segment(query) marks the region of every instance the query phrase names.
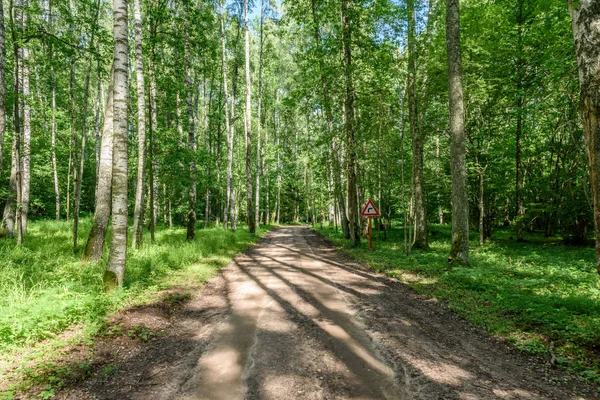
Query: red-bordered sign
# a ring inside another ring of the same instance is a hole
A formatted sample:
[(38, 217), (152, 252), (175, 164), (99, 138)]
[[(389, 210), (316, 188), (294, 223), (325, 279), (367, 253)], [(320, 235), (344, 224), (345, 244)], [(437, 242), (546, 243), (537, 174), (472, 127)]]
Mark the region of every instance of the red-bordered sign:
[(378, 211), (373, 202), (370, 198), (367, 203), (363, 209), (361, 215), (364, 217), (379, 217), (380, 215), (379, 211)]

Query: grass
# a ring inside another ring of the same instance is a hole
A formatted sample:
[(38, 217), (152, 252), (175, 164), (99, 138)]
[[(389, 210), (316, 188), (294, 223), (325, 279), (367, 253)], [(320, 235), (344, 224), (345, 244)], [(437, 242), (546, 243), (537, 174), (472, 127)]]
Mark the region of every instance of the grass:
[[(157, 230), (155, 244), (149, 244), (149, 235), (146, 231), (144, 245), (138, 250), (129, 249), (124, 288), (105, 293), (102, 279), (106, 256), (101, 264), (81, 264), (81, 252), (73, 253), (71, 222), (42, 220), (31, 223), (22, 247), (15, 246), (14, 240), (0, 239), (0, 365), (9, 363), (11, 356), (46, 339), (52, 340), (58, 334), (75, 325), (91, 336), (101, 327), (106, 316), (127, 306), (151, 301), (155, 293), (173, 286), (184, 286), (197, 287), (215, 275), (221, 267), (225, 266), (238, 254), (254, 244), (260, 235), (252, 236), (243, 227), (234, 233), (218, 228), (198, 229), (196, 241), (190, 242), (185, 241), (186, 232), (183, 228)], [(81, 222), (79, 240), (80, 246), (84, 246), (92, 221), (88, 218)], [(173, 297), (174, 304), (183, 300)], [(143, 336), (146, 332), (134, 332)]]
[(404, 281), (418, 292), (442, 300), (449, 308), (493, 334), (509, 340), (522, 350), (538, 354), (554, 352), (558, 363), (590, 382), (600, 386), (600, 281), (596, 272), (593, 248), (564, 246), (558, 239), (530, 234), (522, 244), (512, 240), (510, 231), (494, 232), (494, 239), (479, 247), (474, 232), (470, 248), (470, 266), (448, 266), (447, 259), (450, 249), (450, 226), (432, 226), (429, 250), (404, 254), (402, 228), (391, 230), (386, 241), (378, 240), (374, 232), (374, 250), (369, 252), (367, 240), (356, 248), (350, 247), (341, 234), (331, 229), (316, 230), (326, 236), (345, 252), (374, 269)]

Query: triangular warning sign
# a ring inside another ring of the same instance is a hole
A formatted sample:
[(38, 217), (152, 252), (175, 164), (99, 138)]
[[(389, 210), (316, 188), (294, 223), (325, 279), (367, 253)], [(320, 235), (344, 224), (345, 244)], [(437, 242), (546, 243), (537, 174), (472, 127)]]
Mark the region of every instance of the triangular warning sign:
[(370, 198), (367, 203), (363, 209), (361, 215), (364, 217), (379, 217), (380, 215), (379, 211), (378, 211), (373, 202)]

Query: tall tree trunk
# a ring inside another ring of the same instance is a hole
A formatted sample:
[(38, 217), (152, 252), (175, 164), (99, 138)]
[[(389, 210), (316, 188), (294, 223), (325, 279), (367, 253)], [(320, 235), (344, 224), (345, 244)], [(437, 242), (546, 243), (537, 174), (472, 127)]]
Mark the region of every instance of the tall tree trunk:
[(347, 191), (348, 199), (348, 212), (350, 240), (354, 246), (360, 244), (360, 229), (358, 212), (357, 173), (357, 156), (355, 140), (355, 124), (354, 105), (355, 95), (353, 83), (353, 71), (351, 50), (352, 38), (352, 33), (350, 21), (351, 4), (351, 0), (342, 0), (342, 18), (343, 40), (344, 67), (345, 81), (345, 121), (346, 143), (346, 154), (348, 187)]
[(360, 244), (360, 229), (358, 212), (357, 173), (357, 156), (355, 140), (355, 124), (354, 105), (355, 95), (353, 83), (353, 71), (351, 50), (352, 38), (352, 33), (350, 21), (351, 4), (351, 0), (342, 0), (342, 20), (345, 86), (345, 115), (346, 149), (347, 175), (348, 185), (347, 193), (348, 199), (348, 212), (350, 240), (354, 246)]
[[(233, 160), (234, 156), (233, 152), (235, 145), (235, 106), (237, 94), (237, 89), (239, 66), (238, 66), (237, 57), (234, 61), (232, 81), (232, 93), (230, 119), (230, 140), (231, 146), (228, 150), (228, 186), (230, 201), (230, 210), (231, 230), (236, 231), (236, 198), (235, 185), (233, 181)], [(234, 54), (237, 54), (237, 49), (240, 41), (241, 29), (241, 24), (238, 23), (236, 39), (234, 47)]]
[(600, 28), (600, 4), (594, 0), (581, 0), (577, 2), (573, 0), (569, 0), (569, 6), (572, 22), (572, 26), (579, 71), (579, 76), (581, 93), (580, 102), (580, 112), (582, 119), (586, 150), (589, 163), (594, 213), (595, 235), (595, 249), (597, 270), (600, 275)]
[(88, 237), (85, 251), (83, 257), (85, 261), (99, 262), (102, 256), (109, 221), (111, 213), (111, 200), (113, 168), (113, 144), (114, 140), (113, 119), (113, 104), (114, 86), (113, 81), (114, 71), (112, 71), (110, 76), (101, 144), (99, 167), (95, 197), (95, 210), (93, 220), (92, 228)]
[(276, 126), (276, 132), (277, 136), (276, 143), (277, 173), (277, 183), (276, 206), (276, 224), (278, 225), (280, 224), (281, 210), (281, 194), (282, 178), (281, 174), (282, 168), (282, 163), (280, 155), (280, 139), (281, 133), (279, 129), (278, 130), (278, 123)]
[(480, 169), (479, 174), (479, 201), (478, 205), (479, 209), (479, 243), (481, 247), (484, 243), (485, 235), (484, 225), (485, 217), (485, 204), (484, 200), (485, 188), (485, 169)]
[[(57, 108), (56, 97), (57, 83), (53, 64), (54, 60), (53, 44), (52, 41), (49, 45), (50, 76), (51, 82), (51, 105), (52, 109), (51, 116), (51, 153), (53, 174), (55, 198), (55, 216), (56, 220), (60, 220), (60, 190), (58, 172), (56, 150), (56, 137), (57, 125), (56, 118)], [(49, 0), (49, 8), (48, 10), (50, 31), (53, 32), (52, 11), (52, 2)]]
[(449, 113), (450, 117), (451, 152), (452, 196), (452, 243), (449, 259), (460, 264), (468, 264), (469, 239), (467, 178), (465, 124), (465, 116), (462, 83), (462, 71), (460, 29), (460, 15), (459, 0), (446, 0), (446, 39), (448, 58)]
[[(194, 240), (196, 235), (196, 225), (197, 217), (196, 213), (197, 203), (196, 165), (195, 161), (196, 153), (195, 122), (194, 114), (191, 69), (191, 56), (189, 46), (189, 38), (187, 33), (186, 33), (185, 42), (185, 76), (186, 100), (188, 123), (188, 138), (187, 143), (190, 153), (191, 158), (189, 163), (190, 175), (189, 206), (187, 222), (187, 240)], [(187, 28), (185, 32), (189, 32)]]
[(13, 66), (14, 90), (13, 121), (13, 133), (11, 155), (11, 171), (9, 183), (9, 192), (3, 215), (3, 225), (10, 236), (14, 237), (16, 232), (18, 246), (22, 243), (21, 196), (21, 164), (20, 149), (21, 145), (20, 110), (19, 104), (20, 104), (21, 85), (20, 72), (21, 52), (19, 46), (19, 37), (18, 28), (14, 20), (20, 21), (20, 16), (22, 12), (22, 5), (20, 1), (16, 4), (11, 0), (9, 3), (9, 15), (13, 48), (14, 61)]
[[(212, 89), (208, 101), (206, 92), (207, 88), (206, 82), (207, 80), (205, 74), (203, 81), (203, 87), (202, 91), (203, 97), (203, 103), (202, 107), (203, 111), (203, 116), (202, 120), (203, 124), (203, 134), (207, 153), (211, 155), (213, 154), (213, 145), (210, 130), (210, 126), (208, 117), (210, 107), (207, 107), (207, 103), (212, 104)], [(204, 223), (204, 229), (208, 228), (210, 222), (211, 204), (211, 184), (206, 184), (205, 200)], [(206, 175), (208, 182), (210, 182), (212, 172), (211, 167), (211, 163), (208, 163), (206, 167)], [(215, 161), (217, 165), (217, 176), (218, 174), (218, 157)], [(217, 127), (217, 133), (220, 129), (220, 126)], [(222, 83), (219, 92), (220, 93), (222, 89)], [(212, 79), (211, 81), (211, 89), (212, 87)], [(218, 221), (218, 216), (216, 220)]]
[(251, 111), (251, 82), (250, 59), (250, 36), (248, 19), (249, 19), (248, 11), (249, 5), (249, 0), (244, 0), (244, 4), (245, 56), (246, 90), (245, 131), (246, 155), (246, 189), (248, 225), (250, 234), (254, 234), (256, 230), (255, 219), (255, 211), (253, 206), (252, 189), (253, 191), (252, 176), (251, 158), (252, 152), (252, 131), (251, 122), (252, 118)]
[(99, 170), (100, 159), (101, 139), (101, 127), (102, 107), (104, 103), (102, 72), (101, 63), (99, 59), (97, 62), (97, 88), (96, 111), (95, 122), (94, 126), (95, 148), (95, 157), (96, 169), (95, 173), (96, 181), (97, 182)]
[[(154, 196), (155, 175), (154, 166), (154, 132), (156, 132), (157, 126), (156, 83), (154, 66), (156, 61), (155, 44), (154, 46), (156, 36), (155, 34), (156, 26), (151, 26), (151, 32), (153, 32), (151, 40), (152, 46), (152, 52), (149, 64), (150, 85), (149, 108), (150, 119), (148, 139), (148, 158), (147, 162), (148, 168), (148, 184), (150, 192), (149, 201), (150, 222), (149, 227), (151, 238), (151, 242), (155, 243), (155, 236), (156, 214), (154, 205), (155, 201)], [(170, 218), (169, 222), (169, 226), (172, 227), (172, 221)], [(169, 216), (171, 210), (169, 205)]]
[[(29, 48), (24, 46), (21, 50), (22, 54), (21, 66), (22, 82), (23, 121), (22, 157), (21, 180), (21, 206), (22, 232), (27, 233), (27, 225), (30, 199), (31, 177), (31, 117), (30, 94), (30, 87)], [(24, 8), (22, 14), (22, 29), (24, 34), (27, 23), (27, 14), (24, 10), (28, 7), (27, 0), (22, 4)]]
[(428, 248), (428, 227), (427, 214), (425, 200), (425, 190), (423, 170), (424, 135), (421, 131), (419, 124), (419, 119), (416, 88), (417, 73), (416, 52), (416, 21), (414, 0), (407, 0), (408, 12), (408, 88), (409, 118), (412, 141), (412, 150), (413, 154), (412, 165), (413, 216), (414, 220), (414, 237), (412, 246), (416, 248)]
[(144, 194), (144, 189), (146, 166), (146, 105), (143, 55), (142, 26), (141, 8), (140, 0), (134, 0), (135, 49), (135, 61), (137, 90), (138, 134), (138, 163), (135, 200), (133, 234), (132, 244), (133, 248), (139, 248), (142, 243), (143, 237)]
[(5, 67), (5, 59), (6, 55), (5, 42), (5, 26), (3, 2), (0, 1), (0, 171), (2, 171), (4, 144), (5, 139), (4, 139), (6, 127), (6, 90)]
[[(440, 139), (439, 134), (436, 138), (436, 173), (438, 176), (442, 176), (442, 171), (443, 171), (441, 162), (440, 157)], [(438, 205), (438, 220), (440, 225), (444, 224), (444, 220), (443, 209), (441, 201), (441, 191), (442, 185), (440, 184), (437, 191), (436, 198)]]
[(128, 0), (113, 0), (114, 10), (114, 35), (115, 45), (114, 49), (113, 104), (113, 128), (114, 140), (112, 190), (112, 226), (109, 259), (104, 278), (105, 285), (110, 288), (117, 285), (122, 286), (124, 278), (126, 262), (128, 216), (128, 204), (127, 200), (128, 186), (127, 176), (128, 168), (127, 159), (128, 151), (127, 129), (128, 81)]
[(224, 211), (223, 228), (228, 229), (228, 215), (231, 205), (232, 179), (233, 149), (233, 133), (234, 135), (233, 121), (230, 123), (228, 86), (227, 71), (226, 44), (225, 21), (225, 14), (223, 4), (224, 0), (220, 0), (220, 11), (221, 35), (223, 84), (223, 89), (225, 100), (225, 125), (227, 145), (228, 163), (227, 167), (226, 200)]
[(74, 55), (71, 59), (69, 83), (70, 108), (71, 138), (70, 146), (69, 167), (67, 190), (67, 219), (69, 219), (71, 212), (71, 187), (70, 183), (71, 173), (72, 171), (73, 183), (74, 187), (77, 188), (78, 172), (77, 166), (78, 162), (78, 140), (76, 124), (76, 103), (75, 94), (76, 90), (75, 85), (75, 59)]
[(261, 0), (260, 32), (259, 77), (258, 109), (257, 138), (256, 184), (255, 203), (255, 226), (260, 227), (260, 180), (262, 171), (261, 166), (261, 138), (262, 116), (263, 67), (263, 31), (265, 7), (264, 0)]
[(56, 134), (57, 129), (56, 114), (57, 110), (56, 101), (56, 79), (54, 69), (52, 65), (52, 56), (51, 59), (51, 83), (52, 87), (51, 102), (52, 111), (51, 122), (51, 151), (53, 175), (55, 198), (55, 214), (56, 220), (60, 220), (60, 188), (59, 183), (57, 162), (56, 149)]
[(69, 147), (69, 153), (68, 164), (67, 177), (66, 200), (66, 219), (69, 220), (70, 218), (70, 211), (71, 199), (70, 195), (71, 191), (71, 173), (73, 165), (72, 155), (73, 156), (72, 142), (70, 142)]
[(21, 162), (20, 157), (20, 114), (19, 107), (20, 79), (19, 69), (20, 53), (18, 45), (18, 37), (17, 28), (15, 25), (15, 19), (18, 20), (18, 13), (13, 0), (9, 1), (9, 14), (11, 33), (13, 44), (13, 54), (14, 60), (13, 69), (14, 91), (13, 120), (13, 133), (11, 151), (11, 169), (9, 183), (9, 191), (3, 214), (2, 223), (2, 227), (9, 236), (14, 237), (16, 232), (18, 243), (22, 238), (20, 211), (20, 176), (19, 171)]
[(524, 0), (519, 0), (518, 6), (517, 25), (518, 42), (517, 45), (517, 79), (516, 96), (517, 94), (516, 104), (517, 110), (516, 115), (517, 119), (516, 126), (516, 145), (515, 160), (516, 166), (515, 189), (516, 234), (518, 241), (523, 241), (523, 217), (525, 213), (522, 196), (523, 179), (522, 162), (522, 131), (524, 108), (523, 86), (524, 82), (524, 62), (522, 58), (523, 48), (522, 42), (523, 32), (523, 10)]

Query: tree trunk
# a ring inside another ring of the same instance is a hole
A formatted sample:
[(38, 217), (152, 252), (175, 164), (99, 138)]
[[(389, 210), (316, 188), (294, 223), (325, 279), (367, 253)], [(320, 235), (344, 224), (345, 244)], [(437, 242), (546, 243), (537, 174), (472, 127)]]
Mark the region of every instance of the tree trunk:
[(111, 201), (113, 166), (113, 93), (113, 78), (114, 72), (111, 72), (109, 83), (102, 136), (98, 174), (95, 197), (95, 209), (92, 227), (87, 242), (85, 251), (83, 257), (85, 261), (99, 262), (102, 256), (106, 234), (111, 213)]
[(5, 28), (3, 2), (0, 2), (0, 171), (2, 171), (4, 144), (5, 139), (4, 139), (6, 127), (6, 90), (5, 67), (5, 59), (6, 55), (5, 42)]
[(425, 190), (423, 170), (424, 135), (421, 131), (418, 121), (419, 117), (418, 111), (416, 87), (416, 76), (417, 72), (416, 55), (416, 24), (414, 0), (407, 0), (408, 12), (408, 86), (409, 118), (412, 141), (412, 150), (413, 154), (412, 165), (413, 214), (415, 227), (412, 247), (424, 249), (428, 248), (428, 228), (427, 213), (425, 201)]
[[(238, 67), (237, 59), (235, 59), (232, 80), (232, 93), (230, 119), (230, 140), (231, 146), (228, 150), (228, 188), (230, 200), (230, 210), (231, 230), (236, 231), (236, 197), (235, 186), (233, 180), (233, 153), (235, 142), (235, 106), (237, 93)], [(237, 54), (237, 48), (240, 40), (241, 28), (241, 24), (238, 24), (237, 29), (236, 41), (234, 47), (234, 54)]]
[(481, 247), (484, 243), (485, 237), (484, 220), (485, 222), (485, 209), (484, 194), (485, 184), (484, 186), (485, 178), (485, 170), (482, 169), (479, 173), (479, 243)]
[(462, 70), (460, 32), (460, 15), (459, 0), (446, 0), (446, 39), (448, 58), (449, 113), (450, 117), (451, 157), (452, 191), (452, 244), (449, 259), (460, 264), (468, 264), (469, 239), (467, 177), (465, 131), (465, 116), (462, 83)]
[(593, 0), (581, 0), (577, 2), (573, 0), (569, 0), (569, 6), (572, 22), (572, 26), (579, 70), (579, 76), (581, 92), (580, 105), (580, 112), (582, 119), (586, 150), (589, 163), (594, 213), (595, 235), (595, 249), (597, 270), (600, 275), (600, 28), (600, 4)]
[(113, 0), (114, 10), (114, 35), (115, 45), (114, 49), (113, 104), (113, 129), (114, 139), (113, 162), (112, 191), (112, 226), (109, 259), (104, 278), (105, 285), (109, 288), (123, 285), (126, 263), (128, 216), (128, 204), (127, 200), (128, 186), (127, 176), (128, 170), (127, 157), (128, 153), (127, 149), (128, 145), (127, 135), (128, 121), (127, 115), (128, 93), (128, 0)]
[[(51, 81), (52, 90), (51, 97), (51, 105), (52, 109), (51, 116), (51, 152), (55, 198), (55, 216), (56, 220), (60, 220), (60, 190), (58, 172), (56, 152), (56, 134), (57, 128), (56, 115), (57, 111), (56, 94), (57, 85), (53, 62), (54, 62), (53, 49), (52, 41), (49, 45), (49, 54)], [(49, 2), (49, 11), (48, 9), (50, 31), (53, 32), (52, 23), (52, 14), (51, 2)]]
[(282, 175), (281, 177), (282, 164), (280, 154), (280, 136), (281, 132), (277, 131), (277, 155), (276, 153), (277, 160), (277, 183), (276, 206), (276, 224), (278, 225), (280, 224), (281, 210), (281, 195)]
[[(30, 94), (30, 87), (29, 48), (21, 47), (22, 57), (21, 63), (22, 85), (23, 121), (22, 156), (21, 160), (22, 164), (21, 173), (21, 216), (22, 232), (27, 234), (27, 227), (30, 197), (31, 179), (31, 117)], [(22, 30), (25, 31), (27, 23), (27, 14), (23, 9), (22, 16)], [(27, 1), (22, 6), (28, 7)]]
[[(203, 97), (203, 103), (202, 107), (203, 111), (203, 132), (205, 147), (207, 154), (212, 155), (213, 151), (212, 135), (210, 133), (210, 126), (208, 116), (210, 112), (210, 107), (207, 107), (207, 103), (212, 104), (212, 89), (208, 101), (206, 92), (207, 88), (206, 82), (207, 80), (205, 74), (203, 81), (203, 87), (202, 91)], [(205, 194), (204, 229), (208, 228), (210, 222), (211, 204), (211, 184), (207, 184)], [(212, 173), (210, 161), (206, 166), (206, 177), (208, 182), (210, 182)], [(218, 176), (218, 159), (215, 159), (217, 166), (216, 170)], [(216, 127), (219, 132), (220, 126)], [(211, 89), (212, 87), (212, 79), (211, 81)], [(222, 90), (222, 85), (219, 92)]]
[[(18, 67), (18, 49), (16, 41), (16, 34), (13, 15), (13, 1), (11, 0), (9, 4), (9, 13), (11, 32), (13, 43), (13, 50), (15, 61), (13, 68), (14, 80), (15, 84), (14, 89), (15, 101), (13, 109), (14, 113), (12, 145), (11, 148), (11, 166), (9, 182), (9, 191), (2, 217), (2, 222), (1, 227), (4, 232), (12, 238), (15, 234), (15, 223), (17, 203), (17, 168), (20, 163), (18, 155), (20, 128), (19, 130), (18, 96), (19, 92)], [(3, 26), (4, 19), (0, 22)]]
[(11, 30), (11, 34), (13, 41), (13, 50), (14, 62), (13, 66), (14, 82), (13, 128), (13, 136), (11, 154), (12, 158), (11, 165), (11, 173), (9, 183), (9, 193), (3, 215), (3, 223), (9, 235), (14, 237), (16, 229), (17, 245), (22, 244), (22, 234), (21, 203), (22, 199), (21, 186), (21, 157), (20, 153), (21, 141), (20, 112), (20, 97), (21, 91), (20, 87), (21, 53), (19, 46), (19, 35), (14, 21), (20, 21), (20, 16), (22, 12), (22, 5), (20, 1), (17, 5), (11, 0), (9, 3), (9, 14)]
[[(440, 139), (439, 134), (436, 138), (436, 173), (438, 176), (442, 176), (442, 167), (440, 157)], [(444, 225), (444, 219), (443, 208), (441, 202), (441, 196), (440, 192), (442, 187), (442, 183), (438, 187), (437, 194), (436, 194), (438, 206), (438, 220), (440, 225)]]
[(96, 111), (95, 122), (94, 126), (95, 146), (95, 154), (96, 172), (95, 170), (96, 186), (98, 177), (100, 160), (101, 138), (101, 127), (102, 107), (104, 103), (103, 87), (101, 62), (98, 59), (97, 64), (97, 88)]
[[(153, 35), (152, 41), (152, 53), (149, 65), (150, 85), (149, 108), (150, 119), (148, 139), (148, 158), (147, 162), (148, 168), (148, 185), (150, 193), (149, 200), (149, 206), (150, 218), (149, 229), (151, 237), (151, 242), (155, 243), (155, 236), (156, 214), (154, 205), (155, 201), (153, 188), (155, 183), (154, 158), (154, 132), (156, 132), (157, 126), (156, 84), (154, 64), (156, 57), (154, 44), (155, 42), (155, 35)], [(172, 220), (170, 219), (169, 226), (172, 227)], [(157, 27), (152, 27), (153, 31)], [(171, 210), (169, 207), (169, 214)]]
[(143, 238), (144, 195), (144, 189), (146, 166), (146, 107), (143, 53), (142, 28), (142, 21), (140, 0), (134, 0), (135, 49), (135, 63), (136, 73), (137, 95), (138, 127), (137, 125), (138, 141), (138, 167), (137, 171), (134, 216), (132, 247), (137, 249), (141, 246)]
[[(59, 183), (57, 162), (56, 149), (56, 133), (57, 129), (56, 114), (57, 110), (56, 101), (56, 79), (53, 66), (51, 65), (50, 69), (51, 71), (51, 79), (52, 89), (51, 100), (52, 104), (51, 129), (51, 152), (54, 183), (55, 201), (55, 214), (56, 220), (60, 220), (60, 188)], [(50, 62), (52, 63), (52, 55)]]
[(250, 51), (250, 35), (248, 21), (248, 4), (249, 0), (244, 0), (244, 20), (245, 24), (244, 28), (245, 32), (245, 61), (246, 83), (246, 95), (245, 126), (246, 162), (246, 187), (247, 209), (248, 226), (250, 234), (255, 234), (256, 229), (255, 220), (255, 211), (253, 206), (252, 189), (253, 191), (251, 159), (252, 151), (251, 102)]
[(260, 40), (259, 71), (259, 82), (258, 105), (257, 141), (256, 182), (255, 205), (255, 226), (260, 227), (260, 181), (262, 171), (261, 166), (261, 137), (262, 115), (263, 66), (263, 31), (265, 7), (264, 0), (261, 0), (260, 32)]
[(350, 239), (351, 243), (356, 246), (360, 243), (360, 229), (358, 212), (357, 174), (357, 157), (355, 139), (355, 125), (354, 104), (355, 96), (353, 82), (353, 71), (351, 50), (352, 38), (352, 33), (350, 21), (351, 4), (351, 0), (342, 0), (342, 20), (345, 86), (345, 121), (346, 143), (347, 178), (348, 182), (347, 190), (348, 202), (348, 212)]
[(233, 135), (234, 133), (233, 122), (230, 123), (229, 104), (228, 82), (227, 75), (226, 41), (225, 24), (225, 14), (223, 4), (224, 0), (220, 0), (220, 11), (221, 35), (223, 84), (223, 89), (225, 101), (225, 125), (227, 145), (228, 162), (227, 169), (226, 198), (224, 213), (223, 225), (224, 229), (228, 229), (228, 215), (231, 205), (232, 178), (233, 150)]
[(15, 233), (20, 234), (20, 217), (17, 217), (19, 206), (20, 178), (19, 180), (20, 156), (20, 123), (19, 100), (19, 53), (16, 30), (14, 25), (13, 8), (13, 1), (11, 1), (9, 11), (10, 23), (13, 42), (13, 53), (15, 61), (13, 67), (14, 90), (13, 123), (13, 134), (11, 152), (11, 169), (9, 183), (9, 191), (3, 214), (2, 223), (2, 227), (9, 236), (14, 237)]
[[(187, 143), (191, 158), (189, 163), (190, 175), (189, 206), (187, 222), (187, 240), (194, 240), (196, 235), (196, 223), (197, 217), (196, 213), (197, 203), (196, 165), (195, 161), (196, 153), (195, 122), (193, 104), (193, 99), (191, 69), (191, 56), (189, 46), (189, 38), (186, 33), (185, 42), (185, 76), (186, 100), (188, 123), (188, 138)], [(190, 32), (187, 28), (185, 32)]]

